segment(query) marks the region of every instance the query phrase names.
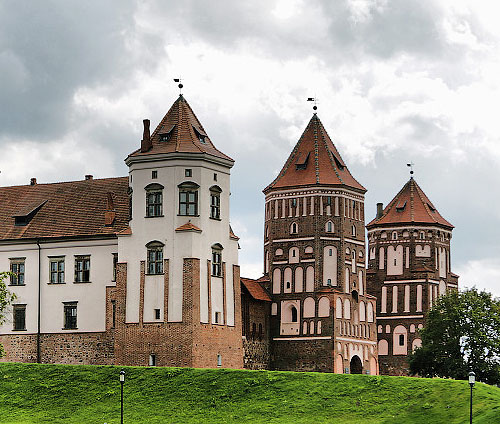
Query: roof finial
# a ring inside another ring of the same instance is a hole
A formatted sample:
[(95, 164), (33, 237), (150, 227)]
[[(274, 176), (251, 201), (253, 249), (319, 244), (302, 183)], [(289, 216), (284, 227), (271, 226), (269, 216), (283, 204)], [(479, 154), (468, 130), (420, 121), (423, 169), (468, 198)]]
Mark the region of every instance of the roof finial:
[(315, 97), (310, 97), (306, 100), (309, 101), (315, 102), (314, 103), (314, 105), (313, 108), (315, 114), (317, 109), (317, 105), (318, 99)]
[(181, 81), (182, 81), (181, 78), (174, 78), (174, 82), (180, 83), (178, 85), (179, 90), (180, 90), (179, 94), (182, 95), (182, 91), (183, 85)]
[(407, 166), (410, 167), (410, 177), (412, 180), (414, 172), (413, 170), (413, 166), (415, 165), (411, 160), (410, 163), (407, 163)]

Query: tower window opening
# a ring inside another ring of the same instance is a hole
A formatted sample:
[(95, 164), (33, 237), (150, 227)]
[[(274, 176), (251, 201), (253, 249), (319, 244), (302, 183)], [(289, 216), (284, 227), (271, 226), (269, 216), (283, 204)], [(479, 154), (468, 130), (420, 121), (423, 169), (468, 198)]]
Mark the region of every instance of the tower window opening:
[(296, 322), (298, 322), (298, 314), (297, 310), (295, 306), (292, 306), (291, 309), (291, 321), (295, 323)]

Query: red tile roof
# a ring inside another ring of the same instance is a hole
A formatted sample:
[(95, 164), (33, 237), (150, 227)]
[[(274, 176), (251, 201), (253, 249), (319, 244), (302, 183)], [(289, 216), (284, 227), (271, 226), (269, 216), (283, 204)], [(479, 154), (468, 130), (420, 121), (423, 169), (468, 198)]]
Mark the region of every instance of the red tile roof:
[[(83, 236), (114, 235), (128, 227), (128, 177), (93, 179), (79, 181), (6, 187), (0, 187), (0, 240), (48, 238)], [(27, 217), (28, 223), (24, 225), (15, 225), (15, 218)], [(108, 217), (114, 212), (112, 223)]]
[(188, 222), (184, 224), (175, 229), (176, 232), (187, 231), (202, 232), (202, 230), (201, 229), (190, 222)]
[(362, 192), (366, 192), (366, 189), (353, 178), (317, 115), (314, 114), (278, 176), (274, 181), (263, 190), (266, 193), (273, 189), (302, 186), (327, 185), (339, 186), (344, 185)]
[(386, 207), (383, 211), (382, 216), (371, 221), (367, 226), (368, 229), (381, 225), (408, 224), (438, 224), (450, 229), (455, 227), (443, 218), (416, 182), (412, 176), (390, 203)]
[[(203, 153), (231, 161), (232, 159), (218, 150), (207, 135), (202, 125), (196, 116), (188, 103), (181, 94), (174, 103), (151, 135), (151, 139), (152, 147), (147, 151), (142, 153), (140, 148), (128, 156), (133, 157), (156, 154), (161, 154), (178, 152), (185, 153)], [(162, 134), (168, 134), (168, 141), (161, 141), (160, 139)], [(204, 142), (200, 142), (200, 136), (204, 137)]]
[(241, 282), (255, 300), (267, 301), (270, 302), (271, 300), (270, 296), (261, 284), (257, 280), (241, 277)]

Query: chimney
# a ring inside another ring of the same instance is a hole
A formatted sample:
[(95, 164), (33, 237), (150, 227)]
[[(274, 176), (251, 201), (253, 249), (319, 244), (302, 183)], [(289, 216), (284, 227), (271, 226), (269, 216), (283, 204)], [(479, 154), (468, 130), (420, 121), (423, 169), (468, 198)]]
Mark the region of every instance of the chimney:
[(35, 178), (31, 178), (30, 182), (30, 186), (31, 184), (32, 186), (37, 184), (37, 179)]
[(115, 220), (116, 216), (116, 215), (113, 198), (113, 194), (110, 192), (107, 193), (106, 203), (105, 222), (105, 226), (112, 226)]
[(141, 142), (141, 152), (146, 152), (151, 149), (152, 145), (150, 137), (150, 120), (148, 119), (144, 119), (143, 122), (144, 127), (143, 134), (143, 138)]
[(93, 175), (89, 174), (85, 175), (85, 180), (93, 180)]
[(377, 210), (376, 219), (378, 219), (382, 217), (383, 211), (383, 203), (377, 203)]

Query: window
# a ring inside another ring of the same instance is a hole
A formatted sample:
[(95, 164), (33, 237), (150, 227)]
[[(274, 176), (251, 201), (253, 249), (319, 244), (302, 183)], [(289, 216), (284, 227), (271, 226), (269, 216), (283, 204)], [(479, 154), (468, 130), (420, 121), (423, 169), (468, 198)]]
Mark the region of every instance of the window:
[(11, 260), (10, 267), (11, 274), (10, 279), (10, 285), (25, 285), (25, 258), (16, 258)]
[(356, 236), (356, 228), (353, 224), (352, 229), (352, 236), (356, 237), (354, 236)]
[(405, 344), (405, 338), (404, 334), (400, 334), (399, 337), (399, 346), (404, 346)]
[(192, 169), (185, 169), (185, 177), (192, 177)]
[(210, 189), (210, 218), (215, 219), (220, 219), (220, 193), (223, 191), (217, 186), (212, 186)]
[(398, 235), (396, 231), (395, 231), (393, 232), (392, 233), (392, 240), (396, 240), (398, 239)]
[(14, 325), (13, 330), (18, 331), (26, 330), (26, 319), (25, 321), (26, 313), (26, 305), (14, 305), (13, 308), (13, 317)]
[(86, 282), (90, 282), (90, 256), (75, 256), (75, 282), (78, 283)]
[(64, 257), (50, 258), (49, 266), (50, 268), (50, 283), (54, 284), (56, 283), (60, 284), (65, 282), (65, 262)]
[(160, 309), (154, 309), (154, 315), (156, 320), (159, 320), (160, 318)]
[(219, 277), (223, 276), (222, 275), (222, 246), (219, 244), (215, 244), (217, 245), (212, 246), (212, 276)]
[(65, 303), (64, 306), (64, 329), (77, 329), (77, 304), (76, 302), (72, 302), (70, 303)]
[(147, 274), (152, 275), (156, 275), (163, 274), (163, 243), (157, 241), (153, 241), (146, 245), (147, 249)]
[(189, 182), (179, 184), (179, 215), (188, 216), (198, 216), (198, 191), (199, 186), (197, 184)]
[[(215, 322), (216, 324), (221, 323), (221, 312), (215, 312)], [(254, 331), (255, 329), (255, 323), (254, 325)]]
[(152, 179), (157, 179), (158, 175), (158, 171), (157, 170), (153, 170), (152, 173)]
[(215, 182), (216, 180), (217, 182), (217, 173), (214, 173), (213, 177)]
[(146, 217), (157, 217), (162, 216), (163, 212), (162, 211), (162, 200), (163, 186), (159, 184), (155, 183), (153, 184), (149, 184), (146, 188)]
[(222, 356), (221, 354), (217, 354), (217, 365), (218, 367), (222, 367)]
[(291, 234), (297, 234), (298, 232), (298, 227), (296, 223), (295, 222), (291, 224), (290, 230)]
[(112, 328), (115, 328), (116, 324), (116, 304), (115, 300), (113, 300), (111, 301), (112, 309)]
[(149, 357), (149, 366), (156, 366), (156, 355), (154, 354), (150, 354)]
[(296, 322), (298, 322), (298, 312), (296, 307), (295, 306), (291, 306), (291, 321), (295, 323)]
[(113, 253), (113, 277), (112, 281), (116, 281), (117, 271), (118, 257), (118, 253)]
[(330, 221), (328, 221), (326, 225), (326, 232), (333, 232), (333, 223)]

